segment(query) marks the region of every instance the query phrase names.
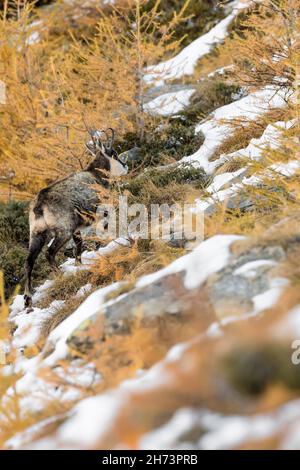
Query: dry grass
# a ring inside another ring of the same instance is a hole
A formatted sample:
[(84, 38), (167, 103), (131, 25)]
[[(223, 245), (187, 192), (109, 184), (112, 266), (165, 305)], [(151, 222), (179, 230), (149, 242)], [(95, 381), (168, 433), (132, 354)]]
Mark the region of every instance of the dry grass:
[(71, 299), (75, 296), (79, 289), (86, 284), (91, 281), (91, 274), (88, 270), (84, 269), (78, 271), (74, 274), (66, 276), (62, 273), (59, 274), (55, 277), (54, 282), (47, 290), (47, 294), (38, 302), (36, 306), (40, 308), (45, 308), (49, 306), (54, 300), (63, 300), (67, 301)]
[(85, 270), (80, 270), (74, 274), (66, 276), (62, 273), (55, 277), (53, 285), (48, 288), (45, 296), (38, 302), (37, 307), (42, 308), (47, 308), (54, 300), (62, 300), (65, 302), (56, 309), (55, 313), (44, 321), (41, 331), (41, 337), (39, 343), (39, 349), (40, 351), (51, 331), (73, 313), (85, 299), (96, 287), (96, 286), (85, 294), (81, 296), (76, 296), (79, 289), (91, 281), (92, 275), (88, 270), (84, 269)]
[(100, 256), (91, 267), (92, 275), (92, 279), (99, 285), (106, 285), (116, 281), (127, 281), (127, 287), (133, 286), (134, 281), (139, 277), (143, 275), (152, 273), (166, 266), (183, 254), (184, 250), (170, 247), (164, 242), (159, 240), (155, 241), (143, 240), (138, 240), (132, 248), (128, 248), (120, 249), (119, 251), (108, 256)]
[(232, 102), (234, 96), (241, 91), (237, 85), (234, 85), (224, 77), (216, 75), (215, 77), (204, 78), (194, 85), (195, 87), (195, 92), (192, 97), (189, 105), (181, 114), (187, 118), (191, 122), (197, 123), (207, 116), (213, 111), (218, 108), (226, 105)]

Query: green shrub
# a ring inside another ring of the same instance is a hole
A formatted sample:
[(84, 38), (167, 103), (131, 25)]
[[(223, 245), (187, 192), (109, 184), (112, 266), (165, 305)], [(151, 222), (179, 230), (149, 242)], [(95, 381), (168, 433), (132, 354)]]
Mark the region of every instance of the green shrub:
[(11, 201), (6, 204), (4, 203), (0, 203), (0, 242), (5, 244), (9, 244), (20, 243), (25, 246), (28, 244), (29, 238), (28, 208), (28, 202)]
[[(203, 34), (210, 30), (214, 26), (222, 19), (224, 18), (224, 10), (221, 4), (218, 0), (191, 0), (185, 12), (186, 19), (177, 25), (174, 31), (174, 39), (182, 40), (181, 45), (186, 46)], [(161, 0), (159, 7), (160, 17), (160, 22), (163, 24), (168, 24), (172, 19), (174, 11), (179, 12), (186, 2), (186, 0)], [(142, 7), (146, 11), (150, 11), (153, 7), (156, 1), (157, 0), (150, 0)]]
[(177, 202), (184, 201), (190, 188), (191, 184), (195, 187), (201, 189), (205, 188), (208, 182), (208, 179), (203, 170), (194, 168), (190, 165), (182, 165), (167, 167), (163, 169), (149, 168), (137, 177), (133, 177), (124, 185), (124, 189), (128, 190), (132, 194), (129, 198), (129, 203), (152, 204), (161, 204), (166, 203), (171, 204)]
[[(13, 201), (6, 203), (0, 203), (0, 269), (4, 272), (5, 280), (6, 294), (11, 295), (18, 284), (23, 288), (24, 280), (24, 266), (27, 254), (29, 239), (28, 206), (28, 202)], [(43, 254), (37, 261), (33, 273), (33, 281), (34, 285), (43, 280), (50, 274), (50, 268)]]

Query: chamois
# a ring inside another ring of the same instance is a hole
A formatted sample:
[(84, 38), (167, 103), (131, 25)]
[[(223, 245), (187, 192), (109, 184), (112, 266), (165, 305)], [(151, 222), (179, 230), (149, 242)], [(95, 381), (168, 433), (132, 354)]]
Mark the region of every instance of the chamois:
[[(76, 249), (76, 258), (80, 259), (82, 248), (82, 241), (80, 229), (92, 224), (99, 202), (99, 197), (94, 184), (99, 184), (107, 188), (109, 187), (109, 176), (120, 176), (126, 174), (128, 170), (126, 164), (119, 159), (114, 147), (114, 130), (110, 128), (105, 131), (89, 131), (92, 139), (85, 145), (94, 158), (88, 166), (82, 171), (74, 173), (65, 178), (58, 181), (41, 190), (30, 205), (29, 215), (30, 235), (29, 251), (25, 266), (25, 288), (24, 295), (25, 307), (30, 307), (32, 303), (32, 292), (31, 277), (34, 264), (45, 243), (50, 240), (46, 254), (46, 258), (53, 269), (58, 270), (55, 260), (55, 256), (62, 247), (73, 237)], [(102, 143), (101, 135), (106, 134), (106, 142)]]

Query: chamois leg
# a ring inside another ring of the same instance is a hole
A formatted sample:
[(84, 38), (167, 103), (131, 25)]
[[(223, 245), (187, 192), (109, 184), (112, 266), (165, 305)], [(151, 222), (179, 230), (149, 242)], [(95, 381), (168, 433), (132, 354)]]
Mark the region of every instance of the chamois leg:
[(75, 245), (75, 256), (77, 261), (81, 262), (82, 244), (82, 238), (80, 232), (76, 232), (73, 234), (73, 238)]
[(71, 235), (69, 234), (57, 234), (48, 249), (46, 253), (46, 258), (52, 268), (55, 272), (59, 272), (59, 269), (56, 263), (55, 259), (56, 255), (60, 249), (64, 246), (71, 237)]
[(47, 237), (47, 232), (46, 231), (34, 234), (33, 234), (30, 241), (28, 257), (27, 257), (25, 265), (25, 274), (26, 278), (25, 282), (24, 299), (25, 307), (31, 307), (32, 303), (32, 290), (31, 277), (33, 268), (36, 260), (46, 241)]

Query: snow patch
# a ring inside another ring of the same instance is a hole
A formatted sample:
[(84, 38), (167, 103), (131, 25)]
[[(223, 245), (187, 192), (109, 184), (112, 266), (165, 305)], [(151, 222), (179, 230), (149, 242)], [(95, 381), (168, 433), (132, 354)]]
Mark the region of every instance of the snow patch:
[(41, 335), (41, 331), (44, 325), (47, 320), (55, 315), (57, 310), (64, 304), (64, 301), (55, 300), (51, 303), (49, 307), (44, 309), (36, 308), (29, 314), (25, 310), (14, 317), (14, 324), (18, 327), (14, 333), (12, 345), (17, 349), (36, 345)]
[(199, 244), (192, 252), (176, 260), (165, 268), (155, 273), (143, 277), (136, 282), (136, 287), (144, 287), (156, 281), (165, 276), (183, 271), (186, 272), (184, 284), (187, 289), (193, 289), (200, 286), (207, 278), (210, 275), (222, 269), (227, 263), (230, 257), (230, 246), (233, 242), (244, 238), (244, 237), (233, 235), (216, 235)]
[(291, 309), (282, 321), (281, 319), (274, 329), (274, 333), (276, 337), (282, 338), (283, 336), (296, 339), (300, 339), (300, 305), (296, 305), (292, 310)]
[(210, 450), (231, 449), (240, 445), (245, 442), (270, 437), (278, 432), (278, 431), (291, 422), (299, 420), (300, 414), (300, 400), (295, 400), (281, 407), (273, 413), (268, 413), (249, 417), (237, 416), (232, 416), (228, 417), (212, 413), (207, 413), (201, 420), (208, 432), (201, 438), (198, 443), (199, 449)]
[(300, 164), (298, 160), (290, 160), (289, 162), (285, 163), (277, 163), (270, 166), (269, 169), (274, 171), (279, 174), (286, 177), (290, 177), (294, 175), (300, 168)]

